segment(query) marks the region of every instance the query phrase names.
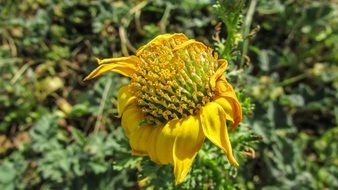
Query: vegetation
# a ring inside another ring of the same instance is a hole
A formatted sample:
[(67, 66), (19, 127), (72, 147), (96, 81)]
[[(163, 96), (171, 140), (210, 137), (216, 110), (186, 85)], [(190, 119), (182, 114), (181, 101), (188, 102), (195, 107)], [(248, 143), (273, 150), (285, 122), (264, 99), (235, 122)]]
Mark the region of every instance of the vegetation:
[[(332, 0), (315, 1), (309, 0), (292, 1), (266, 0), (237, 1), (233, 0), (191, 0), (177, 1), (151, 0), (147, 1), (137, 0), (118, 1), (106, 0), (99, 1), (83, 0), (66, 1), (50, 0), (5, 0), (0, 2), (0, 176), (0, 189), (139, 189), (150, 187), (159, 189), (338, 189), (338, 123), (338, 5)], [(230, 133), (236, 157), (241, 165), (237, 168), (231, 167), (220, 150), (208, 143), (203, 146), (185, 183), (175, 187), (171, 166), (158, 166), (145, 157), (131, 156), (129, 145), (116, 114), (116, 98), (119, 87), (128, 83), (127, 79), (112, 73), (85, 83), (81, 80), (96, 66), (95, 57), (105, 58), (125, 56), (134, 53), (136, 49), (159, 34), (180, 32), (205, 43), (217, 50), (220, 56), (229, 59), (228, 79), (237, 91), (242, 104), (245, 118), (240, 127)]]

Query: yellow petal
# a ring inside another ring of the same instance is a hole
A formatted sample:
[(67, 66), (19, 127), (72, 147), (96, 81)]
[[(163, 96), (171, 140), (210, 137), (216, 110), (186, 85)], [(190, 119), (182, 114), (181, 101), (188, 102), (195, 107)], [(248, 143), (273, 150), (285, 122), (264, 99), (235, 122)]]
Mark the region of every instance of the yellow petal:
[(189, 40), (188, 40), (184, 42), (183, 43), (176, 46), (173, 50), (174, 51), (176, 51), (180, 49), (184, 49), (188, 47), (189, 46), (193, 46), (199, 48), (203, 51), (203, 50), (207, 50), (209, 48), (202, 43), (197, 41), (196, 41), (192, 39), (191, 39)]
[(215, 84), (215, 90), (214, 90), (217, 96), (229, 96), (237, 98), (236, 97), (236, 95), (234, 89), (232, 87), (225, 78), (226, 77), (223, 76), (219, 77)]
[(136, 68), (139, 62), (139, 59), (135, 56), (131, 56), (129, 57), (115, 58), (99, 60), (98, 58), (98, 62), (99, 66), (95, 69), (87, 76), (86, 76), (84, 80), (88, 80), (96, 77), (104, 73), (109, 71), (118, 73), (123, 75), (129, 77), (136, 71)]
[(122, 115), (121, 126), (125, 129), (127, 137), (131, 136), (131, 132), (137, 130), (139, 127), (140, 122), (144, 119), (144, 115), (138, 107), (134, 106), (131, 106), (127, 108)]
[(219, 59), (218, 62), (218, 64), (223, 65), (225, 65), (225, 69), (227, 69), (228, 65), (228, 62), (224, 59)]
[(125, 109), (130, 105), (136, 103), (136, 97), (133, 95), (129, 86), (124, 86), (120, 88), (117, 99), (118, 101), (117, 109), (118, 113), (118, 117), (121, 117)]
[(135, 155), (141, 155), (139, 156), (145, 155), (149, 155), (149, 149), (154, 146), (155, 146), (155, 143), (154, 138), (155, 140), (159, 132), (159, 129), (154, 128), (156, 127), (148, 126), (139, 126), (137, 130), (131, 132), (130, 139), (129, 137), (130, 141), (129, 142), (132, 148), (132, 153)]
[(134, 106), (129, 106), (124, 112), (122, 116), (122, 126), (125, 130), (127, 136), (129, 140), (129, 143), (132, 149), (132, 153), (135, 155), (148, 155), (149, 149), (154, 146), (155, 146), (155, 140), (159, 133), (160, 129), (148, 125), (142, 126), (140, 126), (141, 121), (144, 119), (144, 115), (138, 107)]
[(202, 125), (203, 131), (206, 137), (213, 143), (222, 149), (225, 153), (229, 161), (232, 165), (238, 166), (238, 164), (232, 153), (232, 149), (228, 134), (226, 123), (226, 115), (224, 112), (222, 107), (218, 104), (214, 102), (210, 102), (204, 106), (200, 114), (200, 117)]
[(221, 77), (225, 75), (223, 75), (226, 69), (227, 69), (228, 63), (226, 60), (222, 59), (217, 61), (219, 62), (217, 63), (221, 64), (219, 68), (217, 70), (214, 75), (211, 76), (210, 81), (210, 85), (212, 90), (214, 91), (216, 86), (216, 81)]
[(238, 100), (235, 92), (231, 85), (227, 82), (224, 76), (223, 76), (219, 78), (216, 83), (215, 90), (216, 100), (218, 97), (222, 97), (225, 98), (228, 103), (230, 103), (231, 107), (231, 109), (230, 111), (227, 107), (228, 106), (223, 104), (225, 103), (219, 102), (223, 100), (218, 101), (223, 108), (224, 108), (226, 113), (231, 113), (231, 110), (232, 110), (233, 125), (233, 129), (237, 127), (239, 123), (242, 119), (242, 111), (241, 106)]
[(201, 147), (205, 138), (203, 131), (201, 127), (201, 124), (198, 117), (194, 116), (190, 116), (181, 122), (179, 127), (180, 131), (174, 142), (173, 156), (174, 162), (174, 173), (177, 185), (183, 182), (185, 178), (189, 171), (193, 161)]
[(148, 47), (155, 46), (161, 44), (165, 44), (165, 42), (175, 41), (176, 44), (182, 42), (187, 41), (188, 39), (184, 34), (180, 33), (175, 33), (173, 34), (165, 34), (159, 35), (152, 40), (148, 43), (145, 45), (141, 47), (137, 50), (136, 55), (139, 56), (145, 52), (143, 51), (146, 51)]
[(173, 164), (173, 145), (175, 141), (176, 136), (179, 134), (180, 130), (178, 120), (171, 120), (166, 124), (162, 127), (157, 127), (161, 129), (157, 137), (156, 142), (155, 148), (153, 152), (150, 152), (150, 158), (155, 161), (156, 161), (161, 164)]
[(223, 109), (226, 116), (226, 120), (230, 120), (233, 124), (234, 122), (234, 113), (233, 108), (231, 104), (226, 98), (220, 97), (212, 101), (219, 104)]
[(214, 102), (215, 102), (222, 106), (223, 109), (226, 115), (226, 119), (231, 121), (233, 123), (232, 125), (232, 129), (235, 129), (238, 125), (242, 119), (242, 113), (240, 104), (237, 99), (235, 99), (231, 97), (219, 97), (214, 100)]
[[(151, 159), (152, 160), (160, 164), (172, 164), (174, 167), (174, 173), (176, 180), (176, 184), (182, 183), (189, 171), (192, 163), (199, 149), (200, 149), (205, 137), (198, 117), (194, 116), (190, 116), (186, 118), (179, 120), (172, 120), (170, 121), (162, 127), (153, 128), (154, 132), (150, 135), (148, 137), (153, 140), (149, 145), (148, 152)], [(154, 150), (153, 148), (152, 144), (155, 144)]]

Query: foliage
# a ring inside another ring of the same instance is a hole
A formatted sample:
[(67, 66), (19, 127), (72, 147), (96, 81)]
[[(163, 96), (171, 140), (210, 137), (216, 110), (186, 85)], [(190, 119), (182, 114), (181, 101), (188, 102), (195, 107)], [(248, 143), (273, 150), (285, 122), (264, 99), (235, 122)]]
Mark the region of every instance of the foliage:
[[(0, 1), (0, 72), (0, 189), (135, 189), (150, 187), (157, 189), (338, 189), (338, 162), (337, 158), (338, 138), (338, 95), (338, 53), (338, 8), (334, 1), (313, 1), (309, 0), (293, 1), (267, 0), (236, 1), (232, 0), (168, 1), (157, 0), (143, 1), (117, 1), (105, 0), (101, 1), (15, 0)], [(117, 89), (129, 81), (115, 74), (106, 75), (90, 82), (82, 83), (83, 77), (95, 67), (95, 57), (115, 57), (132, 54), (135, 49), (159, 34), (166, 32), (182, 32), (215, 48), (223, 58), (227, 58), (231, 66), (226, 75), (238, 91), (245, 117), (240, 127), (230, 133), (235, 155), (239, 159), (240, 167), (234, 168), (230, 166), (222, 152), (207, 142), (199, 153), (186, 182), (179, 186), (174, 186), (171, 166), (157, 166), (147, 158), (131, 156), (129, 146), (116, 114), (116, 101)]]

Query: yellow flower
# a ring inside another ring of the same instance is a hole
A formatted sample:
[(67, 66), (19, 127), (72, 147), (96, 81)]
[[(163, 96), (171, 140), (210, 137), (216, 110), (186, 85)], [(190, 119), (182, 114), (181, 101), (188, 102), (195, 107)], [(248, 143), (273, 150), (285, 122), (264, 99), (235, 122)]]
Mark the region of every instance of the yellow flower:
[(233, 155), (227, 128), (227, 121), (231, 122), (234, 129), (242, 119), (241, 107), (232, 87), (226, 80), (223, 74), (227, 67), (227, 60), (217, 59), (217, 54), (213, 50), (202, 43), (188, 38), (183, 34), (161, 34), (138, 50), (135, 56), (98, 60), (98, 67), (87, 76), (85, 80), (91, 79), (109, 71), (116, 72), (131, 78), (130, 84), (121, 88), (118, 95), (118, 116), (122, 118), (122, 127), (124, 128), (134, 155), (149, 156), (151, 160), (159, 164), (170, 164), (174, 166), (174, 173), (176, 180), (176, 184), (183, 182), (190, 169), (192, 163), (206, 137), (214, 144), (223, 150), (231, 164), (237, 166), (237, 162)]

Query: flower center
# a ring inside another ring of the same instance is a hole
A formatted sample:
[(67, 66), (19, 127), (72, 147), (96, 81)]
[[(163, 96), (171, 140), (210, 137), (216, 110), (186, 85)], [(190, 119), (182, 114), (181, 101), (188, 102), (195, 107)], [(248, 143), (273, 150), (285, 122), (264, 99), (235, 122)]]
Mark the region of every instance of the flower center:
[(143, 124), (151, 124), (160, 125), (170, 120), (182, 118), (198, 113), (201, 107), (210, 101), (213, 96), (209, 82), (210, 78), (215, 72), (217, 68), (217, 57), (213, 55), (212, 50), (201, 43), (193, 40), (186, 41), (186, 39), (175, 38), (171, 38), (158, 43), (152, 43), (138, 51), (137, 55), (141, 60), (136, 73), (132, 76), (131, 86), (137, 98), (137, 102), (142, 111), (146, 114), (146, 118)]

